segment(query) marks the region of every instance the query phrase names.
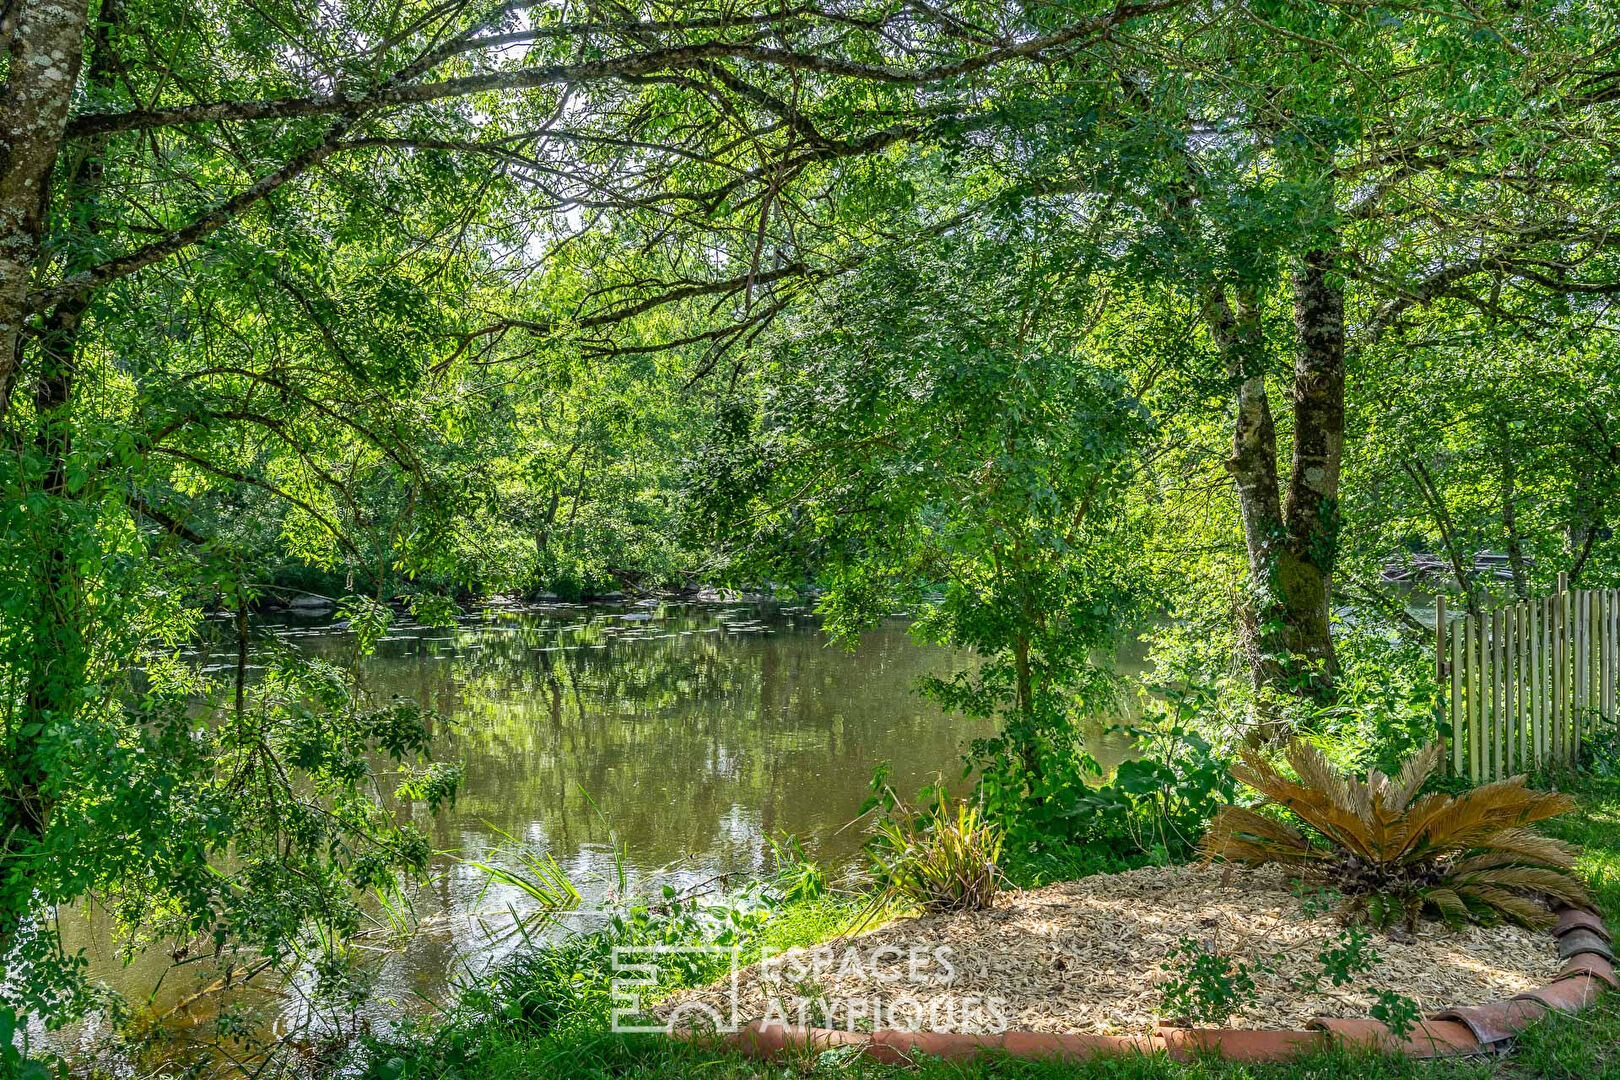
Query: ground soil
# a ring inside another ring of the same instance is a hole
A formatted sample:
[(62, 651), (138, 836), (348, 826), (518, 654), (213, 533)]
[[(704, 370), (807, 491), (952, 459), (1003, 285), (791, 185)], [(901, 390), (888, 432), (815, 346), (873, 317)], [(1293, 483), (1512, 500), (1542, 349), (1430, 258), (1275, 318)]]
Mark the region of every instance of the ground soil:
[[(1509, 997), (1548, 983), (1560, 967), (1553, 939), (1545, 933), (1508, 926), (1453, 930), (1438, 922), (1421, 923), (1416, 936), (1374, 934), (1370, 943), (1379, 963), (1349, 985), (1336, 987), (1324, 978), (1319, 954), (1344, 934), (1328, 903), (1272, 870), (1182, 866), (1095, 876), (1036, 890), (1003, 894), (995, 908), (986, 911), (901, 919), (859, 937), (786, 954), (770, 968), (752, 967), (741, 972), (739, 1020), (778, 1018), (841, 1028), (912, 1027), (945, 1031), (1011, 1029), (1096, 1034), (1144, 1033), (1173, 1018), (1161, 1012), (1168, 952), (1186, 937), (1255, 970), (1255, 988), (1227, 1023), (1235, 1027), (1297, 1029), (1315, 1017), (1365, 1017), (1379, 988), (1413, 998), (1426, 1012)], [(699, 1002), (725, 1007), (726, 988), (718, 986), (678, 995), (658, 1010), (690, 1015)], [(934, 951), (948, 946), (945, 964)]]

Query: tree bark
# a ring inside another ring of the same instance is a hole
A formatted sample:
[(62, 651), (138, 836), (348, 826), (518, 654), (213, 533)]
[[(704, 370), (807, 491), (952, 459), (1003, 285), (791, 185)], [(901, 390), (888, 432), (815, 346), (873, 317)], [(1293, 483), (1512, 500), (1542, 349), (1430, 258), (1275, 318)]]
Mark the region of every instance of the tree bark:
[(1035, 743), (1033, 696), (1033, 680), (1030, 660), (1029, 639), (1019, 635), (1014, 641), (1015, 706), (1019, 721), (1019, 752), (1023, 763), (1026, 782), (1032, 789), (1041, 776), (1041, 764)]
[(49, 181), (60, 152), (81, 63), (87, 25), (88, 0), (21, 0), (21, 9), (10, 44), (8, 77), (0, 93), (0, 417), (7, 411), (14, 382), (28, 294), (41, 246)]
[(1344, 437), (1345, 338), (1342, 288), (1332, 277), (1334, 253), (1323, 246), (1305, 253), (1291, 275), (1297, 336), (1292, 389), (1294, 448), (1285, 488), (1281, 479), (1275, 426), (1266, 387), (1266, 354), (1258, 294), (1250, 287), (1238, 288), (1235, 302), (1229, 303), (1224, 290), (1217, 290), (1206, 305), (1206, 317), (1227, 364), (1236, 395), (1233, 452), (1226, 466), (1236, 486), (1248, 561), (1250, 593), (1238, 612), (1240, 644), (1256, 687), (1320, 697), (1330, 694), (1338, 668), (1331, 632), (1331, 580), (1340, 529), (1338, 496)]
[(1331, 631), (1331, 576), (1338, 549), (1340, 523), (1338, 497), (1344, 434), (1345, 337), (1342, 287), (1332, 279), (1333, 251), (1319, 248), (1306, 253), (1292, 275), (1297, 339), (1293, 387), (1294, 447), (1288, 487), (1283, 509), (1288, 539), (1279, 557), (1277, 576), (1279, 598), (1285, 610), (1285, 644), (1290, 655), (1304, 661), (1328, 687), (1338, 672)]
[(1278, 482), (1276, 434), (1265, 383), (1266, 359), (1259, 300), (1252, 288), (1240, 287), (1229, 304), (1225, 290), (1217, 290), (1207, 306), (1206, 314), (1216, 340), (1226, 356), (1228, 376), (1236, 388), (1233, 452), (1225, 465), (1236, 487), (1247, 555), (1250, 589), (1237, 612), (1240, 649), (1247, 660), (1256, 689), (1282, 679), (1280, 642), (1271, 628), (1275, 625), (1271, 581), (1284, 529)]
[[(77, 380), (77, 347), (89, 297), (79, 295), (59, 303), (47, 313), (37, 337), (38, 374), (33, 388), (34, 448), (46, 465), (37, 490), (47, 510), (36, 544), (34, 634), (25, 663), (22, 734), (8, 745), (10, 782), (0, 805), (0, 864), (28, 857), (27, 848), (45, 833), (51, 819), (50, 762), (41, 757), (38, 747), (54, 743), (53, 730), (75, 718), (85, 692), (91, 645), (86, 623), (85, 599), (71, 544), (77, 522), (67, 508), (76, 495), (69, 482), (69, 466), (74, 442), (73, 401)], [(91, 139), (64, 181), (63, 201), (92, 234), (99, 229), (105, 138)], [(108, 90), (114, 77), (112, 33), (123, 12), (120, 0), (104, 0), (93, 43), (90, 78), (93, 89)], [(9, 904), (0, 913), (0, 948), (9, 933), (27, 917), (32, 896), (20, 896), (21, 909)], [(21, 355), (21, 336), (13, 333), (4, 356), (13, 361)], [(36, 244), (44, 225), (45, 199), (40, 198), (40, 215), (33, 223)], [(18, 368), (5, 369), (7, 401)], [(75, 265), (72, 256), (64, 268), (71, 272)]]

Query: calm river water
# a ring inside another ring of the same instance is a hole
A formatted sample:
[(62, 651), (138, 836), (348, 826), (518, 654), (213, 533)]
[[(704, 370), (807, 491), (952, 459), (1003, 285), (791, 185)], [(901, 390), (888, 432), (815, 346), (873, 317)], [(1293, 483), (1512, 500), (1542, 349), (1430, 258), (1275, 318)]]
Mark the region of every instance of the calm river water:
[[(763, 605), (647, 602), (625, 606), (491, 608), (463, 618), (454, 630), (398, 625), (361, 666), (362, 683), (370, 694), (414, 696), (450, 721), (438, 738), (438, 757), (466, 763), (465, 790), (453, 810), (419, 820), (441, 852), (432, 881), (412, 894), (416, 933), (380, 941), (374, 960), (379, 1016), (396, 1016), (412, 1002), (442, 1001), (451, 982), (514, 948), (509, 909), (526, 905), (522, 892), (494, 886), (467, 862), (508, 862), (511, 838), (531, 852), (553, 854), (586, 896), (576, 925), (618, 887), (621, 867), (631, 890), (696, 884), (722, 872), (748, 877), (768, 870), (771, 837), (795, 833), (824, 861), (851, 857), (863, 836), (851, 827), (878, 762), (890, 761), (894, 786), (907, 796), (938, 774), (957, 777), (968, 741), (988, 732), (985, 724), (947, 716), (913, 692), (919, 675), (945, 673), (968, 658), (914, 643), (900, 617), (872, 631), (851, 651), (831, 644), (806, 609)], [(168, 955), (151, 952), (124, 966), (94, 913), (64, 913), (69, 949), (87, 949), (95, 975), (162, 1014), (195, 988), (202, 964), (172, 971)], [(350, 634), (322, 622), (287, 620), (258, 627), (310, 652), (345, 660), (353, 646)], [(254, 1002), (272, 1026), (285, 1029), (301, 1011), (298, 995), (285, 989)], [(172, 1025), (198, 1024), (213, 1016), (217, 994), (169, 1017)]]

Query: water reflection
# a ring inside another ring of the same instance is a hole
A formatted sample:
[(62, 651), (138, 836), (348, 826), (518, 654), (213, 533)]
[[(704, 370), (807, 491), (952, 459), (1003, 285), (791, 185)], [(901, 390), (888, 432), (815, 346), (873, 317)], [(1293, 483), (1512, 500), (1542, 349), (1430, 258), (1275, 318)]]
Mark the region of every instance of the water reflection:
[[(907, 792), (941, 772), (955, 774), (969, 739), (987, 733), (987, 725), (945, 715), (912, 691), (919, 675), (944, 673), (967, 659), (912, 642), (901, 619), (876, 628), (851, 652), (831, 645), (804, 609), (745, 604), (711, 605), (658, 603), (603, 609), (560, 606), (485, 610), (448, 631), (405, 624), (394, 629), (360, 665), (361, 683), (369, 694), (410, 696), (430, 705), (450, 722), (437, 738), (439, 757), (466, 763), (465, 791), (454, 809), (430, 819), (421, 807), (408, 807), (439, 848), (468, 860), (487, 861), (509, 836), (555, 855), (586, 894), (582, 918), (622, 882), (634, 890), (661, 875), (679, 886), (721, 874), (754, 875), (768, 865), (768, 838), (787, 831), (813, 840), (819, 857), (836, 862), (859, 847), (859, 830), (840, 830), (856, 816), (875, 763), (889, 760), (897, 788)], [(515, 890), (489, 887), (485, 875), (448, 856), (437, 861), (435, 878), (411, 898), (423, 930), (377, 959), (381, 1000), (440, 999), (449, 980), (513, 947), (515, 939), (493, 941), (490, 932), (523, 897)], [(169, 957), (149, 954), (121, 966), (97, 919), (63, 919), (69, 946), (88, 948), (97, 974), (138, 1002), (163, 982), (154, 1002), (163, 1010), (195, 986), (169, 972)], [(330, 626), (289, 620), (258, 627), (312, 653), (348, 662), (353, 636)]]

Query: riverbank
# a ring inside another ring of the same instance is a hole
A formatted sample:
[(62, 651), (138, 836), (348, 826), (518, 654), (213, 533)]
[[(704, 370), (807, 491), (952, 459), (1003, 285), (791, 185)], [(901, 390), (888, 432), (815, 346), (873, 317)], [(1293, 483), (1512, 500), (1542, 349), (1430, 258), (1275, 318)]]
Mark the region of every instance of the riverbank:
[[(539, 1076), (659, 1080), (696, 1076), (743, 1080), (785, 1075), (781, 1064), (769, 1065), (653, 1035), (610, 1035), (604, 941), (506, 972), (484, 1000), (463, 1000), (461, 1010), (392, 1042), (369, 1044), (358, 1067), (362, 1075), (380, 1080), (503, 1080)], [(1527, 1031), (1511, 1055), (1496, 1061), (1464, 1060), (1421, 1064), (1402, 1059), (1360, 1056), (1337, 1051), (1284, 1065), (1259, 1067), (1211, 1061), (1187, 1064), (1148, 1056), (1070, 1066), (993, 1057), (970, 1063), (925, 1062), (903, 1071), (835, 1051), (791, 1066), (792, 1075), (855, 1077), (916, 1077), (920, 1080), (1069, 1077), (1081, 1080), (1301, 1080), (1356, 1076), (1381, 1080), (1421, 1076), (1445, 1080), (1555, 1080), (1620, 1076), (1620, 995), (1612, 995), (1580, 1017), (1555, 1017)], [(1620, 926), (1620, 779), (1559, 777), (1559, 785), (1581, 798), (1581, 809), (1548, 829), (1585, 849), (1579, 866), (1605, 919)], [(848, 929), (862, 906), (858, 897), (829, 893), (813, 899), (781, 904), (752, 926), (742, 926), (746, 959), (757, 957), (761, 948), (780, 949), (826, 941)], [(676, 932), (680, 929), (654, 919), (641, 928), (646, 937)], [(721, 971), (693, 969), (679, 982), (690, 987)]]
[[(993, 724), (947, 713), (913, 692), (918, 678), (950, 675), (955, 656), (913, 640), (899, 619), (872, 630), (854, 651), (829, 649), (813, 614), (792, 606), (694, 602), (591, 607), (479, 607), (442, 629), (403, 616), (356, 662), (353, 629), (327, 615), (254, 620), (248, 678), (281, 649), (355, 670), (357, 681), (377, 703), (408, 697), (436, 713), (435, 760), (464, 769), (457, 800), (431, 816), (422, 802), (390, 804), (424, 829), (435, 852), (423, 883), (407, 885), (400, 926), (380, 914), (361, 957), (369, 995), (339, 1033), (362, 1023), (380, 1030), (399, 1014), (387, 1001), (444, 1003), (454, 997), (450, 985), (507, 952), (508, 909), (530, 899), (509, 881), (492, 881), (478, 866), (520, 867), (524, 854), (549, 854), (563, 864), (582, 898), (570, 926), (585, 926), (621, 892), (657, 897), (666, 883), (683, 892), (714, 878), (732, 887), (760, 874), (773, 835), (817, 837), (816, 858), (833, 867), (857, 856), (861, 829), (844, 827), (859, 814), (876, 761), (888, 761), (895, 784), (912, 791), (958, 761), (972, 740), (993, 732)], [(176, 969), (169, 942), (126, 961), (122, 940), (101, 912), (91, 906), (63, 911), (64, 947), (90, 961), (87, 974), (176, 1030), (176, 1040), (211, 1037), (215, 1013), (236, 1008), (251, 1015), (255, 1036), (271, 1041), (307, 1027), (299, 998), (272, 994), (210, 995), (172, 1012), (225, 974), (222, 965), (196, 961)], [(228, 701), (237, 648), (228, 624), (182, 650), (181, 658), (215, 680)], [(52, 1039), (40, 1028), (35, 1042), (77, 1054), (77, 1038)]]

